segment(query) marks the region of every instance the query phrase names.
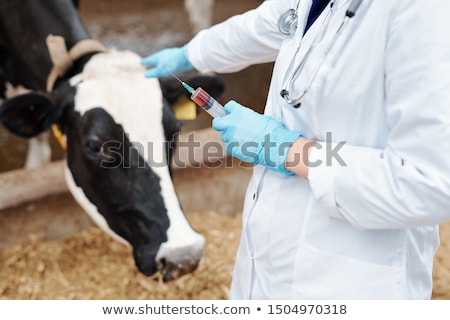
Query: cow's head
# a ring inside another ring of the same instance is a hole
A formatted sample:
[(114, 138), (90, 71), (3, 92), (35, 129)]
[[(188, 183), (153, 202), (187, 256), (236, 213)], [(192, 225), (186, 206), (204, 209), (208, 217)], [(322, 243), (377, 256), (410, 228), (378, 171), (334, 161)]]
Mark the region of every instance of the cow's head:
[[(80, 73), (69, 80), (61, 83), (51, 93), (31, 92), (5, 101), (0, 110), (0, 116), (4, 125), (14, 133), (23, 137), (32, 137), (47, 129), (53, 124), (58, 125), (67, 138), (67, 160), (66, 181), (75, 198), (98, 225), (115, 237), (132, 245), (136, 265), (143, 274), (151, 275), (160, 270), (165, 281), (196, 269), (202, 255), (205, 239), (192, 229), (184, 216), (174, 189), (168, 167), (172, 140), (179, 130), (179, 124), (168, 105), (183, 89), (179, 86), (168, 85), (155, 79), (145, 79), (139, 56), (130, 51), (95, 54)], [(222, 80), (212, 77), (202, 77), (196, 85), (208, 86), (209, 90), (218, 93), (223, 89)]]

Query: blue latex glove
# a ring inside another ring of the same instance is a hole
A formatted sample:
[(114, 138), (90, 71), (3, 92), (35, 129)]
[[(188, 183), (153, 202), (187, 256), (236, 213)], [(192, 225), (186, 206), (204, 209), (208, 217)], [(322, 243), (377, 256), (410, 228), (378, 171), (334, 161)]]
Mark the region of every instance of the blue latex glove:
[(155, 78), (168, 76), (172, 73), (175, 74), (181, 72), (193, 70), (194, 68), (188, 58), (186, 48), (187, 44), (186, 46), (175, 48), (170, 48), (164, 49), (146, 57), (141, 60), (141, 64), (150, 69), (145, 72), (145, 77), (150, 78)]
[(241, 105), (234, 101), (231, 101), (224, 105), (228, 115), (213, 120), (213, 128), (218, 131), (222, 131), (221, 138), (226, 144), (225, 148), (226, 152), (243, 161), (263, 165), (286, 176), (295, 175), (284, 167), (289, 147), (301, 136), (300, 132), (289, 130), (284, 127), (280, 122), (269, 116), (260, 114), (248, 108)]

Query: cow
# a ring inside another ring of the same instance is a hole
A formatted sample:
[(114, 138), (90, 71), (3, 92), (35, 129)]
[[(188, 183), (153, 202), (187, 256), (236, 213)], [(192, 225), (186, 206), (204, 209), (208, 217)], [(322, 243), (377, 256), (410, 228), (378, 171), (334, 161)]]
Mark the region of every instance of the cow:
[[(180, 122), (176, 120), (170, 106), (184, 90), (169, 79), (146, 79), (139, 55), (131, 51), (108, 50), (100, 43), (90, 37), (77, 12), (76, 1), (66, 0), (0, 0), (0, 81), (0, 94), (5, 99), (0, 107), (0, 119), (4, 126), (14, 134), (27, 138), (36, 137), (53, 127), (62, 133), (66, 144), (65, 159), (65, 178), (72, 195), (97, 225), (114, 238), (131, 245), (135, 263), (139, 271), (148, 276), (160, 272), (164, 281), (169, 281), (196, 269), (203, 255), (205, 238), (193, 229), (185, 217), (173, 185), (169, 165), (176, 135), (180, 129)], [(216, 96), (224, 90), (223, 79), (203, 76), (189, 79), (191, 85), (204, 87)], [(27, 90), (13, 97), (5, 97), (7, 92), (20, 85)]]

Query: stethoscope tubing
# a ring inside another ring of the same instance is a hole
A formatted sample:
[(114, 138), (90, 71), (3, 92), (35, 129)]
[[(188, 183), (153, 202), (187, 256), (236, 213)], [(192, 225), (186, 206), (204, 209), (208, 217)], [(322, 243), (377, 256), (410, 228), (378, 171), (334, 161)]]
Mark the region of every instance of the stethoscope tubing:
[[(280, 93), (283, 99), (289, 104), (297, 108), (301, 106), (300, 102), (306, 94), (311, 86), (327, 56), (350, 19), (354, 17), (363, 0), (353, 0), (349, 6), (343, 19), (334, 36), (326, 48), (322, 59), (318, 65), (314, 70), (304, 90), (294, 99), (289, 98), (289, 93), (292, 88), (294, 81), (301, 72), (316, 46), (323, 38), (327, 28), (333, 12), (334, 1), (330, 3), (330, 9), (326, 17), (311, 46), (307, 51), (299, 64), (291, 74), (284, 89)], [(291, 69), (294, 62), (295, 58), (299, 51), (302, 44), (301, 41), (295, 52), (294, 57), (287, 69)], [(300, 3), (300, 0), (296, 3), (296, 11)]]

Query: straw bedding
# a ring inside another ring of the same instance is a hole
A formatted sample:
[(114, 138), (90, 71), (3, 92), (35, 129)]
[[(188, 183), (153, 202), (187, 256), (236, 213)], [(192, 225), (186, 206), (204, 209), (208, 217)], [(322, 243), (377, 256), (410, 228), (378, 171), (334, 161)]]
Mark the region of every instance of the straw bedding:
[(112, 239), (102, 231), (95, 227), (69, 237), (55, 241), (44, 242), (35, 238), (8, 248), (0, 253), (0, 297), (7, 299), (149, 299), (227, 299), (235, 255), (240, 233), (240, 215), (226, 215), (210, 212), (206, 213), (192, 213), (187, 216), (193, 227), (206, 236), (206, 249), (202, 263), (195, 272), (168, 283), (163, 283), (158, 275), (149, 278), (139, 273), (135, 267), (130, 248)]
[[(44, 242), (36, 238), (10, 247), (0, 252), (0, 297), (4, 299), (173, 299), (177, 300), (192, 299), (227, 299), (233, 268), (235, 252), (237, 248), (241, 226), (240, 215), (225, 215), (212, 212), (205, 213), (188, 213), (187, 217), (195, 229), (205, 235), (207, 243), (203, 263), (195, 272), (168, 283), (162, 283), (159, 276), (148, 278), (139, 273), (134, 266), (130, 248), (115, 241), (95, 227), (72, 236), (55, 241)], [(450, 223), (441, 228), (442, 245), (436, 257), (433, 299), (450, 299)]]

